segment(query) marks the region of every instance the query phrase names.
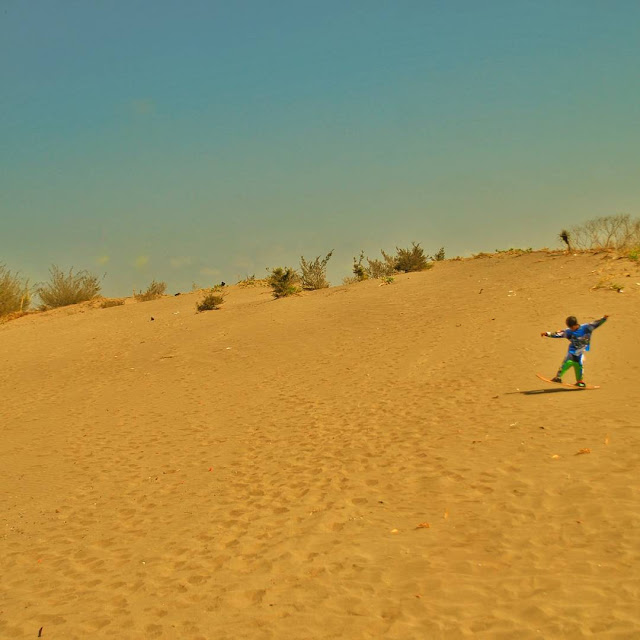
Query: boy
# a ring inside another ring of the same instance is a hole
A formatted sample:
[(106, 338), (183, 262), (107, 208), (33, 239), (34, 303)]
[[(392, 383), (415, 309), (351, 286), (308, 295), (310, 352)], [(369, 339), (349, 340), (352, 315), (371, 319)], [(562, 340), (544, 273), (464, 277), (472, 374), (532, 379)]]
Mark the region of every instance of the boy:
[(554, 382), (562, 382), (562, 377), (570, 367), (574, 367), (576, 379), (576, 386), (581, 387), (586, 387), (583, 378), (584, 356), (587, 351), (589, 351), (591, 335), (593, 331), (604, 323), (609, 316), (605, 314), (602, 318), (591, 323), (580, 325), (575, 316), (571, 316), (566, 319), (566, 324), (569, 329), (552, 332), (542, 332), (541, 337), (562, 338), (567, 338), (570, 342), (569, 350), (556, 375), (552, 380)]

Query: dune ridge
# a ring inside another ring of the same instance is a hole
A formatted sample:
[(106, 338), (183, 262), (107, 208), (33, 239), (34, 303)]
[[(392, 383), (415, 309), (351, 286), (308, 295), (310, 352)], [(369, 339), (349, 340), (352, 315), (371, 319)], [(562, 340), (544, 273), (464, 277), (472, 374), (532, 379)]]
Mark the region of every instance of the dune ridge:
[[(0, 326), (1, 447), (0, 638), (47, 638), (294, 638), (631, 638), (640, 636), (638, 465), (640, 458), (639, 363), (640, 267), (629, 261), (536, 252), (524, 255), (438, 263), (431, 271), (398, 276), (390, 286), (373, 280), (272, 301), (268, 289), (230, 287), (222, 310), (195, 314), (196, 294), (75, 313), (69, 310), (24, 317)], [(603, 387), (597, 391), (560, 390), (537, 380), (534, 373), (554, 373), (566, 349), (565, 341), (540, 339), (540, 331), (558, 329), (570, 313), (585, 323), (606, 313), (612, 318), (596, 331), (586, 365), (586, 379)], [(593, 289), (604, 273), (614, 274), (625, 286), (623, 293)]]

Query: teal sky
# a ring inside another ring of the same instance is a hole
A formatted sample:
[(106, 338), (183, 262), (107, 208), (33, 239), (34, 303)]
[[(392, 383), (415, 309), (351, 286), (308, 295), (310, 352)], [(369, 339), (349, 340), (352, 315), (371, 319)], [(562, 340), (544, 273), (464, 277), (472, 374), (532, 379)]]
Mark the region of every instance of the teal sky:
[(640, 212), (640, 4), (635, 0), (338, 1), (96, 0), (0, 0), (0, 261), (34, 280), (45, 279), (50, 264), (105, 273), (104, 294), (122, 295), (155, 279), (168, 281), (171, 292), (265, 273), (265, 267), (297, 265), (301, 253), (308, 259), (335, 249), (328, 273), (338, 285), (361, 248), (370, 255), (417, 241), (430, 253), (444, 245), (448, 256), (498, 248), (556, 246), (558, 230), (600, 215)]

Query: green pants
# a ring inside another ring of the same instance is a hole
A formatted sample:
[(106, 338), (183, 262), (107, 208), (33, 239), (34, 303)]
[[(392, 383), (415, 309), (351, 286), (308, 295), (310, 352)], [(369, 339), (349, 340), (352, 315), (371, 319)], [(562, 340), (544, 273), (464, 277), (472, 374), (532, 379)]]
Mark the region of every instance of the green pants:
[(575, 372), (576, 381), (582, 381), (584, 369), (584, 354), (577, 355), (569, 353), (563, 361), (557, 373), (557, 377), (561, 378), (569, 369), (573, 367)]

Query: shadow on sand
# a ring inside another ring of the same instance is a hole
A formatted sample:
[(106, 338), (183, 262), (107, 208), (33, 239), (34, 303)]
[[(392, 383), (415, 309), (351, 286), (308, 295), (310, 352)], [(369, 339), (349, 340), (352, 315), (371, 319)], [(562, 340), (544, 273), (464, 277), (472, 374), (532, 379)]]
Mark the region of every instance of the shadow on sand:
[(548, 388), (521, 391), (509, 392), (505, 395), (515, 394), (526, 395), (534, 395), (545, 394), (571, 392), (581, 391), (585, 391), (586, 389), (577, 387), (575, 388), (556, 388), (546, 389)]

